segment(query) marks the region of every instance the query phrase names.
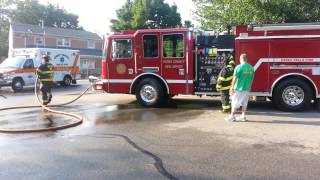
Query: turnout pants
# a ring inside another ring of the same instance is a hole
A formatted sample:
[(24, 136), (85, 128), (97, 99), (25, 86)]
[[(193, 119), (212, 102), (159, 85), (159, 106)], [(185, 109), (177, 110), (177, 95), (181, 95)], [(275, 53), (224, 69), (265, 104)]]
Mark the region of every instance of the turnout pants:
[(41, 82), (41, 86), (40, 91), (41, 89), (42, 95), (43, 105), (46, 105), (50, 103), (52, 98), (51, 87), (52, 89), (52, 82), (47, 82), (43, 81), (45, 82)]
[(222, 108), (223, 112), (227, 112), (231, 111), (231, 106), (230, 99), (229, 90), (225, 90), (220, 92), (221, 96), (221, 98)]

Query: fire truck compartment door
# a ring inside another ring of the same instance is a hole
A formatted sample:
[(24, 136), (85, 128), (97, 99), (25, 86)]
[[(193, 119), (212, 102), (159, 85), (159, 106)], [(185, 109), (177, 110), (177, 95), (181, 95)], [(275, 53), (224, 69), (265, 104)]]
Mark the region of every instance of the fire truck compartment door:
[(253, 92), (266, 92), (268, 91), (268, 87), (270, 87), (270, 79), (269, 75), (270, 71), (269, 69), (270, 63), (268, 60), (270, 55), (269, 52), (269, 42), (264, 40), (245, 41), (245, 40), (239, 43), (240, 46), (238, 54), (240, 56), (241, 53), (246, 53), (248, 58), (248, 63), (252, 65), (254, 67), (255, 73), (255, 74), (251, 90)]

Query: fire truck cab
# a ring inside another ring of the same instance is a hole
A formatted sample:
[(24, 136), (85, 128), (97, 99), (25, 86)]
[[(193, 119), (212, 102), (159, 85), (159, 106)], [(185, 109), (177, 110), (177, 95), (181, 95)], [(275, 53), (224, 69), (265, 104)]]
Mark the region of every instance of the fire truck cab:
[(160, 103), (170, 96), (180, 94), (194, 94), (194, 59), (193, 32), (189, 29), (183, 27), (178, 29), (145, 30), (127, 31), (109, 36), (105, 44), (105, 48), (104, 57), (102, 63), (102, 75), (103, 89), (109, 93), (118, 93), (135, 94), (139, 102), (145, 106), (154, 106)]
[(273, 104), (280, 109), (292, 111), (300, 110), (310, 105), (312, 101), (320, 97), (319, 91), (320, 85), (320, 24), (282, 24), (280, 25), (253, 25), (236, 27), (234, 35), (195, 35), (192, 29), (184, 28), (138, 30), (112, 34), (106, 39), (102, 64), (102, 80), (96, 84), (96, 89), (102, 89), (106, 92), (132, 94), (136, 95), (138, 102), (145, 106), (150, 107), (158, 105), (171, 96), (182, 94), (189, 95), (205, 95), (212, 96), (219, 95), (215, 88), (219, 73), (227, 57), (234, 56), (237, 64), (239, 64), (239, 58), (242, 53), (246, 53), (250, 64), (254, 67), (255, 73), (251, 94), (252, 96), (261, 97), (255, 99), (272, 99)]

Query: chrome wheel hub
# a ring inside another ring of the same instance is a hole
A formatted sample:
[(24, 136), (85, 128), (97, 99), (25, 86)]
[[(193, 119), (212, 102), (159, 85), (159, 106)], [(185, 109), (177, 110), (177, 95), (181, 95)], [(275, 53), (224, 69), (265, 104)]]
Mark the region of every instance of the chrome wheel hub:
[(65, 83), (66, 85), (70, 85), (71, 83), (71, 82), (70, 78), (66, 78)]
[(19, 80), (18, 82), (16, 82), (14, 86), (18, 89), (21, 89), (22, 88), (22, 84)]
[(140, 95), (143, 101), (147, 102), (148, 103), (152, 103), (156, 101), (158, 94), (156, 90), (153, 86), (149, 85), (145, 85), (141, 88), (140, 93)]
[(283, 92), (282, 97), (285, 103), (290, 106), (296, 106), (302, 103), (304, 99), (304, 92), (302, 88), (298, 86), (289, 86), (285, 88)]

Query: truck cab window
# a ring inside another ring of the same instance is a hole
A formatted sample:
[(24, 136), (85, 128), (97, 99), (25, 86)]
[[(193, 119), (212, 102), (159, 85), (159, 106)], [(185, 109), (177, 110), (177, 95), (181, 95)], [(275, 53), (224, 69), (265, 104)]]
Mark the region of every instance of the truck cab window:
[(131, 58), (132, 56), (132, 41), (129, 39), (124, 39), (120, 40), (114, 40), (113, 43), (113, 49), (112, 51), (114, 55), (112, 56), (118, 59), (125, 58)]
[(144, 53), (144, 57), (147, 58), (153, 58), (158, 57), (158, 39), (156, 35), (144, 35), (143, 38)]
[(182, 34), (171, 34), (169, 35), (164, 35), (163, 38), (163, 57), (168, 58), (177, 58), (184, 57), (184, 38)]
[(34, 68), (34, 64), (32, 59), (27, 59), (23, 66), (24, 69), (29, 69)]

